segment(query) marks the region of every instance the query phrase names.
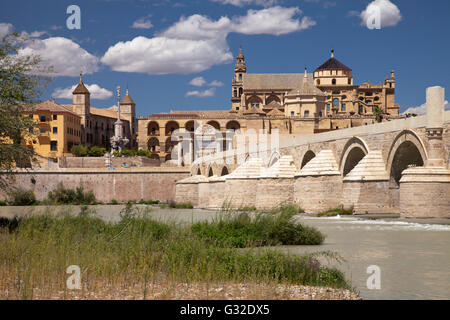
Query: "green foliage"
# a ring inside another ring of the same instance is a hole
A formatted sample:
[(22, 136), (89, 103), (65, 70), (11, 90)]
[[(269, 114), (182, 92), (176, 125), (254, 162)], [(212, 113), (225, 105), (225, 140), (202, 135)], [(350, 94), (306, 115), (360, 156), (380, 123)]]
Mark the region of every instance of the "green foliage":
[(197, 223), (192, 225), (192, 232), (201, 238), (212, 242), (219, 246), (240, 248), (256, 246), (277, 245), (317, 245), (322, 243), (325, 237), (321, 232), (314, 228), (297, 223), (293, 220), (293, 215), (298, 212), (293, 213), (292, 208), (288, 208), (277, 213), (255, 213), (253, 218), (248, 212), (230, 213), (221, 216), (218, 220), (211, 222), (206, 221)]
[(89, 150), (87, 149), (89, 148), (80, 144), (78, 145), (76, 145), (72, 146), (71, 151), (72, 154), (76, 157), (83, 157), (87, 156)]
[(382, 116), (384, 113), (382, 109), (378, 106), (377, 106), (373, 109), (373, 113), (376, 118), (377, 123), (378, 122), (382, 122)]
[(137, 156), (146, 157), (150, 157), (151, 155), (150, 151), (145, 149), (133, 150), (128, 149), (124, 149), (120, 152), (116, 151), (113, 152), (114, 157), (133, 157)]
[(79, 187), (75, 190), (71, 189), (66, 189), (61, 182), (54, 191), (50, 191), (48, 194), (48, 202), (52, 204), (62, 204), (85, 205), (91, 205), (96, 204), (95, 196), (91, 190), (85, 192), (83, 187)]
[(0, 206), (7, 206), (7, 202), (5, 201), (0, 201)]
[(139, 149), (137, 152), (137, 156), (146, 157), (150, 157), (151, 155), (150, 151), (146, 149)]
[(117, 200), (116, 199), (112, 199), (111, 204), (112, 205), (118, 205), (119, 204)]
[(35, 154), (32, 148), (26, 145), (31, 141), (31, 135), (37, 128), (37, 124), (28, 115), (33, 112), (32, 104), (37, 102), (42, 93), (42, 90), (50, 79), (42, 75), (51, 70), (41, 66), (41, 59), (37, 56), (17, 56), (19, 49), (22, 48), (28, 39), (24, 36), (17, 33), (12, 33), (0, 39), (0, 166), (3, 172), (0, 176), (0, 188), (5, 189), (9, 188), (10, 173), (15, 166), (22, 167), (29, 167), (32, 163), (36, 161)]
[(353, 206), (349, 207), (351, 208), (346, 209), (342, 206), (338, 208), (336, 208), (330, 209), (326, 211), (322, 212), (317, 215), (320, 217), (327, 217), (341, 215), (352, 215), (354, 210)]
[[(57, 279), (66, 279), (65, 270), (70, 263), (82, 266), (84, 279), (104, 279), (113, 282), (117, 279), (125, 277), (131, 282), (137, 279), (147, 278), (151, 281), (161, 277), (170, 281), (197, 282), (222, 281), (280, 283), (349, 288), (343, 275), (338, 269), (322, 265), (317, 258), (323, 254), (295, 255), (288, 255), (272, 249), (258, 249), (238, 250), (233, 248), (217, 246), (213, 243), (192, 233), (189, 227), (155, 221), (130, 206), (125, 209), (120, 222), (106, 222), (90, 214), (74, 216), (67, 214), (56, 216), (48, 214), (23, 218), (13, 223), (0, 221), (0, 234), (2, 238), (0, 249), (0, 262), (3, 271), (21, 283), (26, 282), (31, 288), (38, 283), (53, 276)], [(237, 223), (246, 223), (248, 217), (242, 216)], [(30, 276), (24, 279), (24, 273)]]
[(100, 157), (104, 156), (107, 151), (105, 148), (102, 148), (97, 146), (93, 146), (89, 149), (88, 154), (91, 157)]
[(10, 205), (17, 206), (28, 206), (33, 205), (37, 203), (35, 195), (33, 191), (31, 190), (26, 190), (21, 188), (17, 188), (10, 192), (10, 199), (11, 197)]
[(140, 199), (139, 204), (150, 205), (155, 205), (160, 203), (160, 201), (158, 200), (141, 200)]

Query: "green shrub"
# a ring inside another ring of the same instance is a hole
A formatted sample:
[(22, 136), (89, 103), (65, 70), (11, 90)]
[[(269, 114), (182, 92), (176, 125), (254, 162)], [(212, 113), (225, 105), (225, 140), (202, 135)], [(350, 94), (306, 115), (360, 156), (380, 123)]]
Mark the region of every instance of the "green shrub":
[(78, 145), (76, 145), (72, 146), (71, 151), (72, 154), (76, 157), (83, 157), (87, 156), (88, 152), (88, 147), (84, 146), (80, 144)]
[(193, 224), (191, 228), (193, 233), (201, 238), (213, 242), (220, 246), (237, 247), (239, 248), (257, 246), (276, 245), (317, 245), (323, 243), (325, 237), (318, 229), (297, 223), (292, 219), (293, 213), (286, 210), (276, 214), (272, 213), (256, 213), (253, 218), (246, 212), (234, 213), (223, 215), (217, 220), (212, 222), (205, 221)]
[(158, 200), (141, 200), (140, 199), (139, 204), (149, 205), (153, 205), (158, 204), (161, 202)]
[(136, 151), (128, 149), (123, 149), (121, 153), (121, 156), (124, 157), (132, 157), (136, 156)]
[(93, 146), (89, 149), (88, 154), (91, 157), (100, 157), (104, 156), (107, 151), (105, 148), (102, 148), (97, 146)]
[(118, 205), (119, 204), (117, 200), (116, 199), (112, 199), (111, 204), (114, 205)]
[(151, 155), (150, 151), (146, 149), (139, 149), (137, 152), (137, 156), (146, 157), (150, 157)]
[(7, 206), (7, 202), (5, 201), (0, 201), (0, 206)]
[(336, 208), (330, 209), (326, 211), (322, 212), (318, 214), (318, 217), (328, 217), (340, 215), (353, 215), (353, 213), (354, 209), (352, 205), (350, 208), (346, 209), (342, 206), (338, 208)]
[(65, 188), (62, 183), (59, 183), (56, 189), (48, 193), (48, 202), (55, 204), (59, 204), (90, 205), (97, 204), (95, 196), (91, 190), (85, 192), (82, 186), (78, 187), (76, 190), (70, 189)]
[(26, 206), (33, 205), (37, 203), (35, 195), (33, 191), (31, 190), (26, 190), (21, 188), (17, 188), (10, 193), (10, 197), (11, 199), (10, 204), (14, 206)]

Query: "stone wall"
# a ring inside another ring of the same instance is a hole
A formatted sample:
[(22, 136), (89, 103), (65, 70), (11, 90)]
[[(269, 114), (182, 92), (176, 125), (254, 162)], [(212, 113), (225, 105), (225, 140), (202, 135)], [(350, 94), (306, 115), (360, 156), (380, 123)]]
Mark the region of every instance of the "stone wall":
[(326, 176), (312, 176), (296, 177), (294, 184), (294, 201), (307, 213), (316, 213), (339, 207), (342, 203), (342, 178), (338, 175), (328, 175)]
[(399, 187), (389, 187), (389, 181), (344, 181), (342, 195), (343, 193), (343, 204), (346, 209), (353, 206), (355, 214), (363, 214), (367, 213), (376, 214), (399, 214)]
[[(59, 167), (64, 168), (106, 168), (106, 157), (62, 157), (59, 161)], [(116, 168), (120, 168), (124, 164), (126, 164), (126, 167), (159, 167), (161, 164), (159, 160), (151, 159), (147, 157), (124, 157), (116, 158), (112, 157), (111, 160), (111, 167)]]
[(284, 205), (288, 205), (293, 204), (294, 200), (294, 178), (259, 178), (258, 183), (256, 195), (256, 199), (255, 203), (257, 208), (262, 209), (272, 209)]
[[(60, 182), (67, 188), (74, 189), (81, 186), (86, 190), (93, 190), (97, 200), (104, 203), (109, 203), (114, 199), (120, 202), (126, 202), (130, 200), (159, 200), (163, 202), (175, 200), (175, 186), (176, 182), (189, 176), (189, 169), (185, 168), (121, 168), (116, 170), (102, 169), (50, 169), (34, 170), (26, 172), (22, 171), (14, 174), (14, 180), (13, 184), (25, 189), (30, 189), (34, 191), (38, 200), (42, 200), (46, 198), (49, 192), (55, 189)], [(0, 199), (4, 199), (8, 196), (0, 193)]]

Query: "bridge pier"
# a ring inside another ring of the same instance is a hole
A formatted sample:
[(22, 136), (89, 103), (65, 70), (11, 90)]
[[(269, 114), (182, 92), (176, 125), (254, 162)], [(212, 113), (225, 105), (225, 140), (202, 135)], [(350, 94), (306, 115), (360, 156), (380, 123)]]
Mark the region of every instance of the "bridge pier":
[(450, 218), (450, 171), (446, 165), (448, 156), (443, 143), (444, 120), (444, 101), (445, 93), (444, 88), (438, 87), (431, 87), (427, 89), (427, 122), (426, 131), (428, 146), (427, 150), (428, 154), (424, 167), (411, 167), (403, 171), (400, 183), (400, 214), (404, 217), (441, 217)]
[(272, 209), (280, 206), (293, 204), (294, 200), (294, 177), (296, 169), (294, 164), (294, 160), (292, 156), (282, 156), (274, 165), (266, 170), (258, 180), (258, 183), (256, 195), (256, 200), (255, 204), (258, 209)]
[(316, 157), (311, 160), (295, 175), (294, 190), (294, 201), (307, 213), (316, 213), (339, 207), (342, 203), (342, 178), (335, 158), (331, 150), (322, 150)]
[(386, 214), (399, 213), (399, 206), (396, 193), (395, 195), (390, 188), (389, 176), (386, 170), (386, 166), (382, 156), (382, 150), (373, 150), (368, 153), (343, 179), (343, 203), (345, 207), (349, 207), (353, 206), (355, 214)]

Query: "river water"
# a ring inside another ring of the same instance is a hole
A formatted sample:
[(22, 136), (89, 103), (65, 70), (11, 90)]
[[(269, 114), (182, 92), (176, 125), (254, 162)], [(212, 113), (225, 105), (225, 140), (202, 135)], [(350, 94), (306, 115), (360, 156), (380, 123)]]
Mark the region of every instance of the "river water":
[[(336, 266), (345, 273), (346, 277), (363, 299), (450, 299), (450, 219), (445, 219), (437, 222), (428, 220), (379, 219), (371, 220), (358, 217), (341, 217), (319, 218), (302, 216), (297, 218), (299, 222), (316, 227), (327, 236), (323, 245), (317, 246), (281, 246), (275, 248), (291, 254), (298, 254), (322, 251), (335, 251), (347, 261)], [(214, 219), (218, 214), (214, 211), (194, 209), (160, 209), (154, 208), (148, 214), (155, 219), (185, 223)], [(45, 212), (46, 208), (0, 207), (0, 216), (11, 217), (17, 215), (33, 214)], [(95, 206), (91, 208), (101, 217), (106, 220), (120, 220), (120, 211), (124, 206)], [(367, 274), (367, 268), (372, 265), (379, 266), (381, 289), (368, 289), (366, 283), (371, 274)], [(76, 214), (80, 207), (63, 208), (57, 206), (55, 210), (69, 210)]]
[[(305, 224), (314, 226), (328, 236), (322, 246), (297, 246), (283, 247), (283, 251), (295, 254), (328, 250), (337, 252), (347, 261), (339, 266), (354, 287), (363, 299), (450, 299), (450, 225), (440, 224), (428, 224), (424, 221), (420, 223), (390, 219), (370, 220), (353, 217), (343, 217), (321, 218), (303, 217), (298, 219)], [(372, 265), (378, 266), (380, 271), (380, 289), (368, 289), (366, 282), (373, 272), (367, 273), (367, 268)]]

